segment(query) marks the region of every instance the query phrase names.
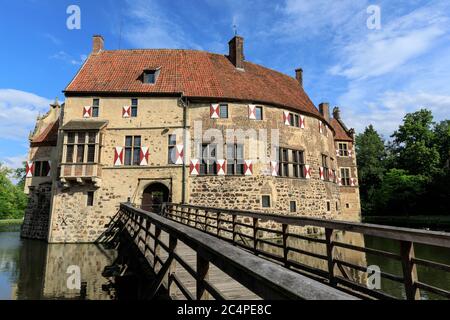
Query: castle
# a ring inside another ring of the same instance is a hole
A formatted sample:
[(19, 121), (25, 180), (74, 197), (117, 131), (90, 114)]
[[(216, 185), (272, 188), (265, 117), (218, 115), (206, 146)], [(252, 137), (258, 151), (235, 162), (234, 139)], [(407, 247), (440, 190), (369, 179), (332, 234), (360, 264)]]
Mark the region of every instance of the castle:
[(147, 210), (155, 210), (163, 202), (187, 203), (197, 205), (353, 221), (360, 220), (360, 205), (353, 131), (344, 125), (337, 107), (331, 117), (328, 103), (321, 103), (317, 109), (304, 90), (302, 69), (297, 69), (292, 77), (247, 61), (244, 57), (244, 38), (237, 36), (230, 40), (228, 55), (191, 50), (105, 50), (102, 36), (94, 36), (92, 52), (64, 91), (65, 101), (61, 106), (56, 100), (46, 115), (38, 118), (35, 130), (30, 136), (30, 149), (27, 162), (25, 191), (30, 198), (22, 229), (22, 237), (44, 239), (53, 243), (94, 242), (123, 202), (129, 201)]

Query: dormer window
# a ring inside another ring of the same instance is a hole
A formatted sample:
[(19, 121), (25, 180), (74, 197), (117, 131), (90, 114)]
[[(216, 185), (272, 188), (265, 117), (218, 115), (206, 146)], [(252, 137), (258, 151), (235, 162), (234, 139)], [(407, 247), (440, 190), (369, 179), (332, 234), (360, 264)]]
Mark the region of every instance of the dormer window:
[(160, 70), (158, 69), (148, 69), (143, 71), (143, 83), (148, 84), (155, 84)]

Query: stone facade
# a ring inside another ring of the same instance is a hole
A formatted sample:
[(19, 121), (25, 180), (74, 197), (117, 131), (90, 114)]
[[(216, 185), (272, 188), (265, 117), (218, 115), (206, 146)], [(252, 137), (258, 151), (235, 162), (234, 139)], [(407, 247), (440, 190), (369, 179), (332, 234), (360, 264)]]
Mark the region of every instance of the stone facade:
[[(138, 206), (143, 205), (150, 188), (158, 186), (167, 197), (164, 201), (179, 202), (207, 206), (316, 217), (331, 219), (359, 220), (359, 199), (357, 186), (341, 187), (335, 174), (344, 163), (336, 154), (335, 130), (324, 113), (312, 113), (265, 102), (237, 99), (214, 99), (202, 97), (186, 97), (176, 94), (165, 96), (126, 93), (118, 94), (71, 94), (66, 92), (66, 98), (59, 120), (60, 125), (57, 137), (57, 145), (49, 150), (52, 160), (51, 176), (44, 181), (51, 182), (51, 195), (48, 202), (50, 211), (48, 241), (55, 243), (93, 242), (100, 236), (121, 202), (129, 201)], [(203, 144), (215, 143), (222, 152), (222, 158), (218, 154), (216, 160), (228, 157), (226, 152), (229, 141), (220, 141), (219, 137), (226, 137), (235, 130), (243, 130), (245, 138), (238, 143), (243, 145), (243, 158), (252, 162), (251, 175), (197, 175), (192, 171), (191, 160), (198, 159)], [(276, 167), (281, 166), (277, 147), (303, 152), (304, 164), (310, 169), (306, 177), (283, 177), (272, 174), (271, 161), (276, 162)], [(127, 165), (121, 151), (125, 152), (127, 137), (140, 137), (140, 145), (136, 155), (139, 159), (138, 163)], [(169, 148), (183, 146), (182, 163), (174, 164), (169, 161)], [(218, 104), (227, 104), (229, 113), (226, 118), (212, 118), (212, 108)], [(304, 126), (297, 127), (286, 124), (285, 112), (290, 112), (303, 119)], [(263, 115), (261, 120), (252, 119), (249, 115), (250, 105), (260, 106)], [(137, 98), (137, 116), (124, 116), (124, 111), (133, 101)], [(327, 158), (329, 170), (333, 172), (329, 180), (324, 178), (322, 173), (323, 157)], [(36, 201), (31, 201), (28, 216), (37, 215)], [(270, 206), (262, 207), (262, 196), (270, 196)], [(27, 189), (32, 190), (36, 178), (28, 178)], [(170, 135), (176, 135), (175, 141), (168, 140)], [(30, 160), (36, 151), (31, 147)], [(346, 204), (351, 204), (351, 210), (345, 210)], [(88, 108), (99, 107), (94, 112)], [(356, 164), (352, 169), (356, 176)], [(265, 134), (268, 139), (260, 139)], [(260, 153), (252, 153), (256, 148)]]

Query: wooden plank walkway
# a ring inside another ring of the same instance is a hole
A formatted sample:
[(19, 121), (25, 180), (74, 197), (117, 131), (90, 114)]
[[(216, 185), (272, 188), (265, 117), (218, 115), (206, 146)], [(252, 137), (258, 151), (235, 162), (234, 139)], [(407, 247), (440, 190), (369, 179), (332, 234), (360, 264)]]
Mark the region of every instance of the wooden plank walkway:
[[(227, 299), (234, 300), (261, 300), (261, 298), (251, 291), (242, 285), (215, 266), (211, 263), (209, 271), (209, 279), (214, 285)], [(196, 280), (177, 262), (175, 273), (181, 281), (194, 297), (196, 294)], [(190, 248), (182, 242), (178, 242), (177, 247), (177, 252), (183, 259), (187, 263), (196, 271), (196, 260), (197, 256), (195, 251)], [(184, 296), (179, 289), (175, 289), (171, 294), (171, 298), (177, 300), (185, 300)], [(169, 245), (169, 235), (162, 231), (161, 235), (161, 239), (165, 245)], [(161, 248), (161, 257), (164, 261), (168, 255)], [(159, 271), (160, 266), (159, 267), (155, 270)], [(167, 281), (165, 281), (165, 285), (167, 286)]]

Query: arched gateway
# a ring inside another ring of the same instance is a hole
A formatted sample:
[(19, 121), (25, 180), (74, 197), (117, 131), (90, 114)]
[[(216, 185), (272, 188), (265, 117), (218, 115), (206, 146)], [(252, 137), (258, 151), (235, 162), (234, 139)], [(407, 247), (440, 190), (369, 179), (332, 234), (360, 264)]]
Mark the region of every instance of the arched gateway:
[(170, 198), (170, 191), (168, 187), (161, 183), (157, 182), (149, 185), (143, 191), (141, 208), (146, 211), (159, 212), (161, 204), (165, 202), (169, 202)]

